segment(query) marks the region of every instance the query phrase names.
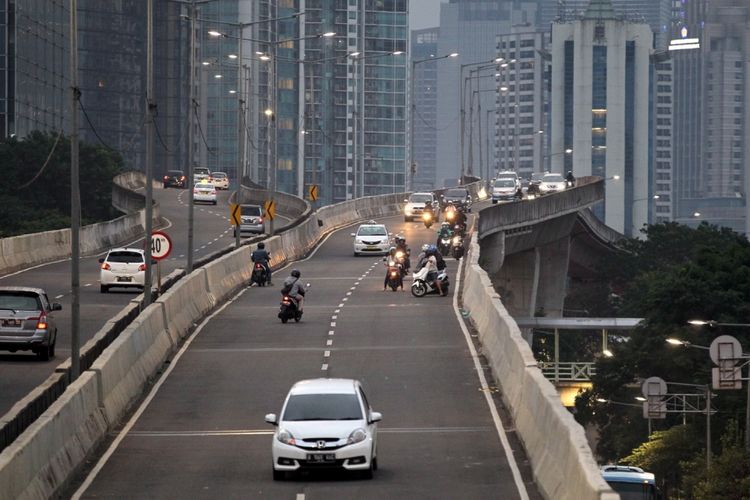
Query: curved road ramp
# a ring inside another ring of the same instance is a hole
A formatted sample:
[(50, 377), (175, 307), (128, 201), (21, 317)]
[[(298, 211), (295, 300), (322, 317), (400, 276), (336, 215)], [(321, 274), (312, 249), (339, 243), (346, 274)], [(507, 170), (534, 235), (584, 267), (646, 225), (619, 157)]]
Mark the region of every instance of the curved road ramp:
[[(197, 322), (248, 282), (251, 274), (250, 255), (257, 244), (243, 246), (212, 261), (176, 282), (170, 289), (140, 313), (61, 396), (14, 441), (0, 453), (0, 499), (38, 499), (53, 497), (64, 487), (69, 476), (83, 464), (85, 459), (118, 423), (140, 397), (147, 386), (159, 373), (168, 359)], [(396, 194), (362, 198), (325, 207), (298, 220), (294, 226), (266, 240), (266, 248), (273, 254), (273, 267), (305, 256), (329, 232), (356, 221), (400, 213), (404, 194)]]

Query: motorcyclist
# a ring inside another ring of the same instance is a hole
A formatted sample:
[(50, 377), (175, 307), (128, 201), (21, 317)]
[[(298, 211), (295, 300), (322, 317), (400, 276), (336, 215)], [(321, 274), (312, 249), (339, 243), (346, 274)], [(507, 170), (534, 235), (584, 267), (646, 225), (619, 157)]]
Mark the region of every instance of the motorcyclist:
[(467, 217), (465, 213), (461, 210), (456, 210), (454, 221), (455, 226), (458, 230), (457, 232), (461, 234), (461, 236), (465, 236)]
[(437, 233), (438, 234), (437, 245), (439, 246), (441, 239), (448, 239), (452, 238), (453, 234), (453, 230), (450, 223), (446, 222), (443, 222), (440, 228)]
[(426, 262), (427, 257), (428, 257), (427, 253), (429, 249), (430, 245), (425, 243), (421, 248), (421, 253), (418, 255), (415, 270), (417, 272), (422, 269)]
[(430, 254), (426, 261), (426, 265), (428, 269), (426, 277), (426, 281), (435, 284), (441, 296), (445, 296), (447, 294), (443, 292), (441, 282), (437, 278), (438, 274), (437, 261), (435, 254)]
[(573, 171), (568, 171), (565, 178), (566, 179), (566, 183), (568, 187), (574, 187), (575, 185), (576, 180), (572, 172)]
[(266, 274), (266, 281), (268, 285), (273, 285), (271, 278), (271, 274), (272, 272), (269, 264), (270, 258), (270, 253), (265, 250), (265, 246), (264, 242), (258, 242), (257, 249), (252, 252), (251, 257), (251, 261), (254, 263), (260, 263), (265, 268)]
[[(389, 261), (397, 262), (396, 253), (398, 248), (391, 246), (389, 250), (388, 255), (384, 259), (384, 263), (386, 268), (386, 272), (384, 280), (384, 284), (383, 291), (387, 290), (389, 278)], [(402, 279), (401, 288), (403, 291), (403, 281)]]
[(401, 234), (395, 236), (395, 243), (396, 251), (402, 251), (404, 256), (403, 259), (404, 272), (408, 272), (410, 268), (410, 249), (406, 243), (405, 239)]
[(289, 289), (286, 295), (295, 300), (299, 312), (303, 312), (303, 307), (305, 291), (305, 287), (300, 281), (301, 274), (299, 270), (295, 269), (291, 271), (291, 272), (289, 277), (285, 279), (282, 289), (282, 295), (285, 289)]

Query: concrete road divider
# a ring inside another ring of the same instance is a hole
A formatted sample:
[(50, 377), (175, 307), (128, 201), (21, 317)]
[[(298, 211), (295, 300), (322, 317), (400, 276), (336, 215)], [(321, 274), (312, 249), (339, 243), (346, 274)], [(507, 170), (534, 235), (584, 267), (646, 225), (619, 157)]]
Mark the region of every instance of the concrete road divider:
[(216, 305), (214, 296), (208, 293), (209, 288), (207, 278), (207, 271), (200, 267), (188, 276), (182, 279), (156, 300), (156, 303), (162, 304), (166, 322), (171, 338), (176, 343), (190, 331), (195, 320), (204, 316)]
[(471, 311), (471, 319), (478, 331), (483, 353), (491, 366), (496, 383), (501, 387), (503, 398), (511, 414), (532, 466), (535, 480), (544, 496), (551, 499), (612, 500), (619, 498), (602, 478), (582, 428), (562, 405), (556, 389), (542, 374), (529, 346), (523, 338), (517, 324), (505, 309), (487, 274), (478, 264), (479, 247), (476, 234), (470, 242), (463, 288), (463, 307)]
[[(81, 227), (80, 236), (80, 250), (82, 255), (92, 255), (134, 239), (145, 234), (145, 196), (134, 190), (145, 185), (145, 175), (140, 172), (128, 172), (113, 178), (113, 205), (127, 214), (113, 220)], [(70, 229), (56, 230), (16, 236), (0, 239), (0, 275), (70, 257), (71, 252)], [(156, 225), (160, 220), (158, 203), (154, 203), (153, 219)]]
[(72, 472), (80, 466), (89, 452), (97, 446), (108, 430), (108, 423), (99, 406), (99, 391), (96, 373), (84, 372), (24, 433), (0, 454), (0, 499), (44, 499), (54, 497)]
[(154, 303), (145, 309), (114, 341), (99, 357), (89, 369), (98, 375), (101, 404), (109, 422), (116, 422), (141, 395), (146, 385), (156, 374), (172, 350), (174, 346), (164, 321), (164, 303)]

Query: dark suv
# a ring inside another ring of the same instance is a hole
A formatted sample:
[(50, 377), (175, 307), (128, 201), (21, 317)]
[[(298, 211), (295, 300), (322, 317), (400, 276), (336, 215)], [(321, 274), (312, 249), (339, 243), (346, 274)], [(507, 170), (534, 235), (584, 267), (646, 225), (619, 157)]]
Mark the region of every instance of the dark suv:
[(445, 191), (442, 196), (442, 204), (445, 206), (450, 203), (458, 208), (462, 208), (470, 211), (472, 200), (470, 194), (466, 188), (450, 188)]
[(53, 311), (59, 311), (63, 307), (58, 303), (50, 303), (45, 291), (38, 288), (5, 286), (0, 288), (0, 350), (7, 350), (11, 352), (30, 350), (36, 354), (40, 360), (46, 361), (55, 356), (55, 347), (57, 335), (57, 326)]
[(165, 188), (172, 187), (185, 188), (187, 184), (187, 179), (183, 172), (179, 170), (170, 170), (166, 172), (163, 178), (163, 187)]

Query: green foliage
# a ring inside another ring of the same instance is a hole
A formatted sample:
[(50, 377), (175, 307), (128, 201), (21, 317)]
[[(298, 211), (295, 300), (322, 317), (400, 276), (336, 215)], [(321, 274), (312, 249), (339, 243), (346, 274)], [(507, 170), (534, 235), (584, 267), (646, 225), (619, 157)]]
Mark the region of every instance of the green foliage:
[[(601, 436), (596, 451), (602, 460), (615, 461), (625, 456), (634, 463), (647, 464), (646, 468), (660, 475), (654, 468), (666, 464), (676, 470), (662, 470), (666, 488), (675, 489), (684, 481), (683, 491), (699, 490), (688, 484), (701, 474), (680, 474), (679, 459), (686, 469), (697, 471), (698, 459), (693, 460), (694, 447), (705, 448), (705, 416), (687, 415), (694, 437), (691, 446), (680, 448), (676, 442), (685, 434), (683, 426), (672, 427), (682, 422), (682, 415), (670, 414), (664, 421), (653, 421), (661, 430), (643, 445), (645, 423), (639, 408), (617, 407), (606, 408), (596, 402), (596, 398), (633, 403), (643, 379), (657, 375), (670, 382), (710, 384), (712, 363), (706, 351), (694, 348), (669, 346), (664, 340), (674, 337), (707, 347), (717, 335), (728, 334), (736, 336), (746, 350), (750, 348), (750, 328), (695, 327), (687, 324), (688, 319), (709, 319), (724, 323), (750, 323), (750, 245), (745, 236), (704, 224), (695, 229), (672, 223), (649, 226), (644, 230), (645, 240), (630, 239), (623, 243), (624, 252), (605, 263), (601, 271), (604, 281), (594, 284), (602, 295), (608, 290), (619, 298), (619, 316), (645, 318), (640, 327), (632, 332), (628, 340), (618, 344), (611, 342), (615, 357), (598, 359), (592, 390), (583, 394), (577, 401), (577, 417), (581, 422), (597, 425)], [(713, 400), (713, 406), (720, 411), (711, 418), (715, 435), (721, 435), (734, 419), (744, 419), (745, 391), (721, 391)], [(741, 498), (737, 496), (712, 496), (707, 482), (705, 498)], [(593, 302), (600, 310), (606, 310), (607, 303)], [(594, 294), (588, 291), (579, 293), (579, 298)], [(732, 456), (733, 448), (723, 452)], [(735, 456), (732, 463), (743, 462)]]
[[(631, 454), (623, 459), (624, 464), (636, 466), (655, 474), (658, 482), (657, 486), (669, 497), (671, 485), (680, 485), (682, 478), (682, 469), (675, 465), (686, 459), (684, 458), (700, 455), (702, 451), (699, 438), (696, 434), (696, 429), (690, 425), (677, 425), (666, 430), (653, 432), (648, 440), (633, 450)], [(705, 452), (702, 456), (702, 464), (705, 469)], [(700, 460), (699, 456), (695, 460)]]
[[(33, 132), (22, 140), (11, 139), (0, 143), (0, 162), (3, 166), (3, 181), (0, 185), (0, 237), (64, 228), (70, 226), (70, 140), (64, 136), (60, 138), (45, 169), (40, 172), (58, 136), (39, 132)], [(111, 205), (111, 185), (113, 177), (122, 171), (122, 159), (119, 154), (102, 147), (80, 143), (79, 162), (82, 224), (108, 220), (118, 215)]]
[(720, 499), (745, 499), (750, 498), (750, 456), (744, 449), (736, 422), (729, 422), (721, 440), (721, 454), (713, 457), (710, 471), (707, 477), (705, 470), (705, 457), (702, 461), (697, 457), (691, 461), (682, 464), (685, 474), (683, 485), (685, 493), (688, 498), (699, 500)]

